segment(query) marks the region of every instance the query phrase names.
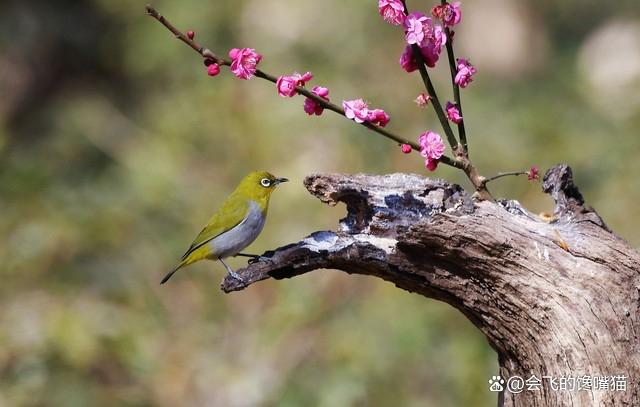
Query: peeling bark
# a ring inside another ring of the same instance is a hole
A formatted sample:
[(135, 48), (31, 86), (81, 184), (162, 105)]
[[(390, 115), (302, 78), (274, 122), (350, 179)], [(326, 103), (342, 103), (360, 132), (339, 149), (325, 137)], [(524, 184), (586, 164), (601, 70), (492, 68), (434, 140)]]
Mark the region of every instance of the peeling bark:
[(264, 259), (238, 271), (245, 284), (228, 277), (221, 284), (225, 292), (240, 290), (260, 280), (289, 278), (317, 269), (328, 268), (380, 277), (403, 289), (447, 302), (457, 308), (481, 330), (498, 354), (501, 377), (564, 377), (626, 375), (627, 390), (554, 391), (549, 380), (542, 380), (541, 391), (504, 392), (499, 395), (499, 406), (640, 406), (640, 254), (609, 230), (595, 211), (584, 206), (584, 199), (573, 182), (571, 168), (561, 165), (548, 170), (542, 188), (556, 200), (554, 218), (550, 223), (529, 212), (516, 201), (474, 202), (460, 186), (407, 173), (381, 176), (361, 175), (317, 174), (305, 178), (306, 189), (329, 206), (342, 202), (347, 205), (347, 216), (341, 220), (339, 230), (315, 232), (298, 242), (264, 253)]

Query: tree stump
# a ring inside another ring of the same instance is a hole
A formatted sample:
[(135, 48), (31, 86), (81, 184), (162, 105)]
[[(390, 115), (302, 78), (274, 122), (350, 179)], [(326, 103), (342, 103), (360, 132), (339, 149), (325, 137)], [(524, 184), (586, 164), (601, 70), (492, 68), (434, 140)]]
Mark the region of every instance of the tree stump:
[[(222, 281), (224, 292), (240, 290), (260, 280), (289, 278), (317, 269), (337, 269), (350, 273), (373, 275), (394, 283), (397, 287), (449, 303), (463, 313), (486, 337), (499, 356), (500, 376), (505, 379), (518, 376), (525, 380), (534, 375), (542, 381), (539, 391), (500, 392), (498, 405), (508, 406), (640, 406), (640, 254), (609, 230), (594, 210), (585, 206), (582, 196), (573, 182), (571, 169), (563, 164), (548, 170), (542, 188), (554, 198), (556, 205), (554, 216), (545, 220), (525, 209), (516, 201), (476, 202), (459, 186), (443, 181), (410, 174), (370, 175), (319, 174), (308, 176), (304, 183), (309, 192), (329, 205), (346, 204), (347, 216), (341, 220), (339, 231), (317, 231), (298, 242), (265, 253), (263, 259), (238, 271), (245, 284), (228, 277)], [(620, 376), (625, 376), (626, 390), (603, 390), (564, 391), (557, 388), (548, 377), (584, 378), (583, 387), (587, 384), (585, 376)]]

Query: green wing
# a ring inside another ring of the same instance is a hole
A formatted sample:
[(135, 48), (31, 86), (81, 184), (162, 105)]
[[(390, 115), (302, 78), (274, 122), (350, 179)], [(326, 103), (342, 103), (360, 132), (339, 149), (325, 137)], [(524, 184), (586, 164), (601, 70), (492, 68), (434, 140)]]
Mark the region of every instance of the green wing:
[(249, 208), (249, 204), (248, 200), (239, 195), (234, 193), (228, 197), (217, 212), (213, 214), (207, 224), (193, 241), (186, 253), (182, 257), (182, 261), (186, 258), (195, 250), (221, 234), (233, 228), (243, 221), (247, 215)]

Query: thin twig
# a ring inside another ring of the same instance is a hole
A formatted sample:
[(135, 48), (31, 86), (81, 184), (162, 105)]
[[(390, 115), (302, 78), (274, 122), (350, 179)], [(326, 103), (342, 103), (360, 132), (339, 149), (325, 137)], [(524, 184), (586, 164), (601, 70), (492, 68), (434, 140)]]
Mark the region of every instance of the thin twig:
[(454, 152), (456, 151), (458, 144), (444, 112), (429, 76), (419, 45), (412, 44), (412, 48), (414, 56), (417, 62), (419, 71), (426, 89), (429, 95), (432, 99), (432, 105), (441, 124), (451, 147)]
[[(455, 77), (457, 73), (456, 61), (453, 49), (451, 30), (447, 27), (444, 27), (447, 39), (446, 44), (447, 55), (448, 57), (451, 74), (451, 80), (453, 89), (454, 99), (462, 120), (458, 125), (458, 129), (460, 141), (464, 149), (464, 153), (468, 156), (468, 146), (465, 127), (459, 86), (455, 81)], [(441, 0), (441, 3), (444, 7), (447, 1), (445, 0)]]
[[(217, 56), (207, 48), (202, 47), (193, 40), (189, 39), (186, 35), (175, 27), (154, 8), (146, 4), (145, 8), (148, 15), (154, 18), (162, 24), (180, 40), (186, 44), (206, 59), (213, 59), (217, 64), (231, 66), (231, 61)], [(415, 142), (406, 139), (394, 134), (383, 128), (372, 123), (364, 121), (361, 125), (390, 139), (400, 144), (407, 144), (411, 146), (413, 150), (420, 151), (420, 146)], [(296, 91), (300, 94), (305, 96), (313, 100), (324, 108), (332, 111), (346, 117), (343, 108), (326, 100), (303, 87), (297, 86)], [(451, 166), (459, 169), (463, 169), (463, 165), (459, 162), (447, 156), (444, 155), (438, 160), (443, 164)], [(277, 82), (277, 78), (259, 69), (255, 73), (256, 77), (275, 83)], [(435, 97), (434, 102), (438, 103)]]
[(530, 171), (513, 171), (509, 172), (500, 172), (493, 176), (489, 177), (483, 179), (482, 184), (485, 185), (490, 182), (498, 179), (501, 178), (509, 176), (513, 176), (528, 175)]
[(145, 10), (149, 16), (153, 17), (166, 27), (170, 31), (180, 40), (189, 46), (203, 57), (212, 59), (220, 65), (230, 65), (230, 62), (218, 57), (211, 51), (199, 45), (195, 40), (191, 39), (185, 34), (176, 28), (167, 20), (154, 8), (150, 5), (146, 5)]
[(451, 44), (451, 37), (449, 28), (445, 28), (445, 32), (448, 40), (446, 46), (448, 58), (450, 62), (450, 66), (453, 90), (454, 98), (457, 108), (462, 119), (458, 125), (458, 130), (460, 141), (466, 154), (468, 155), (468, 146), (465, 127), (459, 86), (455, 83), (455, 77), (457, 73), (453, 48)]
[(458, 129), (460, 141), (463, 147), (466, 154), (468, 155), (468, 146), (465, 127), (459, 87), (455, 81), (455, 77), (457, 73), (457, 69), (455, 63), (455, 58), (453, 48), (450, 43), (452, 38), (450, 34), (450, 30), (447, 28), (445, 28), (445, 32), (448, 40), (446, 46), (451, 71), (454, 99), (460, 115), (462, 119), (458, 125)]

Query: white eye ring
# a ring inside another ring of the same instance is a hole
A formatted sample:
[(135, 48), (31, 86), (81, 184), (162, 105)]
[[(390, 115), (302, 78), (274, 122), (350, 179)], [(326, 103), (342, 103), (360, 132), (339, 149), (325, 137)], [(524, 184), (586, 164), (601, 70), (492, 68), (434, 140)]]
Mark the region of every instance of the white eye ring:
[(271, 180), (267, 178), (263, 178), (262, 180), (261, 178), (260, 184), (264, 187), (269, 187), (271, 184)]

